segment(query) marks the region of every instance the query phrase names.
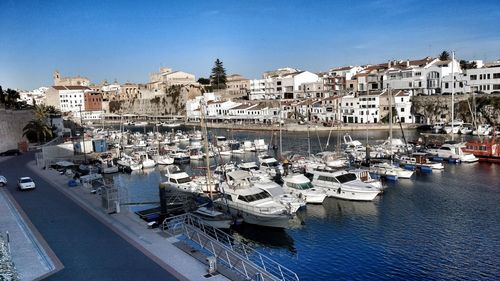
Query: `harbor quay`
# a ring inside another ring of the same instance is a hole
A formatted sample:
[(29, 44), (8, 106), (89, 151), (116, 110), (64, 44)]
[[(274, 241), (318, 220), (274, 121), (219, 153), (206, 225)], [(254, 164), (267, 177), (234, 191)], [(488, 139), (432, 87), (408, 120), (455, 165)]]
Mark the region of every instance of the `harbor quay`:
[(60, 174), (55, 170), (40, 170), (33, 161), (30, 165), (33, 172), (38, 174), (54, 184), (56, 188), (63, 193), (112, 230), (117, 234), (142, 252), (149, 258), (157, 263), (179, 280), (230, 280), (222, 275), (218, 275), (208, 278), (203, 276), (207, 274), (207, 265), (186, 253), (172, 244), (177, 241), (174, 239), (169, 239), (157, 228), (153, 229), (147, 225), (147, 223), (139, 218), (135, 213), (131, 212), (125, 207), (120, 208), (120, 211), (110, 215), (101, 207), (101, 197), (90, 189), (86, 188), (81, 185), (74, 187), (68, 188), (68, 177)]
[[(2, 174), (14, 179), (11, 170), (5, 167), (10, 164), (22, 167), (23, 175), (30, 174), (37, 183), (37, 189), (32, 191), (16, 191), (14, 183), (0, 190), (2, 217), (0, 224), (3, 236), (8, 229), (10, 234), (10, 250), (16, 273), (20, 281), (49, 278), (53, 280), (66, 280), (83, 276), (83, 269), (88, 270), (87, 276), (94, 280), (114, 280), (119, 276), (120, 280), (137, 280), (138, 276), (148, 276), (147, 280), (230, 280), (221, 274), (205, 277), (207, 270), (206, 261), (199, 261), (174, 245), (175, 239), (168, 239), (157, 229), (152, 229), (135, 215), (123, 208), (121, 212), (110, 215), (101, 207), (101, 198), (82, 186), (69, 188), (68, 183), (69, 178), (52, 169), (41, 169), (36, 166), (32, 153), (21, 156), (23, 161), (17, 158), (4, 160), (0, 168)], [(107, 239), (122, 240), (143, 254), (143, 258), (158, 266), (158, 270), (147, 270), (146, 260), (133, 264), (135, 254), (129, 253), (120, 257), (113, 255), (125, 252)], [(58, 217), (69, 218), (68, 212), (75, 212), (63, 208), (67, 203), (61, 204), (60, 199), (74, 202), (80, 210), (91, 216), (77, 221), (64, 219), (56, 225), (52, 222), (54, 229), (47, 229), (47, 220), (58, 221)], [(41, 204), (29, 204), (27, 197), (43, 202), (52, 202), (52, 207), (46, 207), (44, 212), (33, 213)], [(55, 235), (54, 231), (66, 231), (71, 228), (77, 229), (82, 232), (69, 231)], [(91, 257), (97, 253), (101, 252), (102, 258), (109, 258), (106, 262), (100, 264), (101, 257), (97, 256)], [(104, 235), (103, 230), (108, 228), (115, 237)], [(123, 260), (131, 260), (124, 263), (130, 263), (129, 269), (119, 266), (124, 264)], [(75, 242), (74, 246), (68, 245), (64, 240)], [(48, 194), (49, 190), (59, 195), (55, 197)], [(87, 255), (95, 261), (89, 263)], [(71, 256), (77, 255), (78, 259), (74, 260)], [(95, 230), (100, 234), (93, 237)], [(85, 220), (95, 220), (92, 224)], [(76, 248), (82, 251), (75, 254)], [(3, 204), (6, 200), (11, 203)], [(57, 213), (53, 213), (54, 206)], [(28, 217), (33, 221), (32, 225)]]
[[(261, 130), (264, 131), (279, 131), (277, 130), (303, 132), (312, 131), (355, 131), (378, 130), (389, 130), (391, 126), (390, 124), (379, 123), (375, 124), (371, 123), (367, 124), (340, 123), (336, 124), (324, 123), (319, 122), (308, 124), (299, 124), (296, 122), (284, 122), (280, 127), (280, 123), (270, 124), (255, 122), (213, 122), (207, 121), (206, 124), (208, 128), (214, 128), (240, 130), (257, 131)], [(87, 122), (95, 127), (104, 126), (120, 126), (124, 122), (119, 120), (111, 120), (107, 119), (104, 121), (99, 121)], [(418, 128), (421, 124), (413, 124), (406, 123), (402, 124), (393, 124), (392, 127), (397, 128), (401, 127), (404, 129), (413, 129)], [(180, 122), (179, 124), (188, 127), (200, 127), (200, 122)], [(146, 126), (154, 126), (156, 125), (155, 121), (150, 121)]]

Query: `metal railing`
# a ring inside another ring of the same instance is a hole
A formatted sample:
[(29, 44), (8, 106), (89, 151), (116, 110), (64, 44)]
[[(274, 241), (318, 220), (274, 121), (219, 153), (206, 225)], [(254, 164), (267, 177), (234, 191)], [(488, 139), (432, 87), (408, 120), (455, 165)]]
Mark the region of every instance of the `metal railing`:
[(296, 273), (250, 247), (243, 244), (233, 239), (233, 237), (218, 229), (205, 224), (200, 218), (194, 215), (188, 213), (165, 219), (161, 226), (163, 231), (172, 236), (176, 236), (180, 239), (185, 239), (195, 243), (199, 247), (216, 257), (220, 263), (244, 276), (247, 280), (269, 280), (298, 281), (299, 279)]

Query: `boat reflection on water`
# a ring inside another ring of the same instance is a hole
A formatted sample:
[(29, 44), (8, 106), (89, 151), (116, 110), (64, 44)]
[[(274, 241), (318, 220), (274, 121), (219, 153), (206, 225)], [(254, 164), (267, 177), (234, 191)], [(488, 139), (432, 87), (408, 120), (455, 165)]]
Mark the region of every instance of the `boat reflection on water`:
[(351, 201), (341, 200), (333, 198), (327, 198), (323, 203), (323, 207), (324, 207), (328, 216), (350, 216), (354, 215), (359, 216), (378, 216), (378, 209), (375, 203), (376, 201), (363, 202), (355, 201)]
[(234, 239), (251, 247), (256, 248), (262, 247), (275, 248), (281, 248), (285, 249), (294, 254), (297, 252), (295, 247), (293, 238), (287, 233), (285, 229), (279, 228), (274, 228), (264, 227), (256, 225), (251, 225), (243, 223), (243, 224), (237, 226), (233, 226), (233, 235)]
[[(303, 212), (298, 212), (297, 215), (300, 218), (305, 221), (308, 218), (320, 218), (322, 219), (327, 217), (327, 211), (323, 205), (318, 205), (309, 204)], [(323, 202), (323, 204), (329, 199), (327, 197)]]

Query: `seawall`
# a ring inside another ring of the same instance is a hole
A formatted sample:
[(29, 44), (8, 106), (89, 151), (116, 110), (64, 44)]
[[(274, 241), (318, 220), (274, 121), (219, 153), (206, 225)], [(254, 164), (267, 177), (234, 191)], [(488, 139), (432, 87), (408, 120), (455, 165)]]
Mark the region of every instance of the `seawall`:
[(0, 107), (0, 152), (11, 149), (14, 149), (18, 147), (18, 142), (26, 140), (23, 136), (23, 129), (26, 124), (34, 118), (32, 110), (6, 110)]

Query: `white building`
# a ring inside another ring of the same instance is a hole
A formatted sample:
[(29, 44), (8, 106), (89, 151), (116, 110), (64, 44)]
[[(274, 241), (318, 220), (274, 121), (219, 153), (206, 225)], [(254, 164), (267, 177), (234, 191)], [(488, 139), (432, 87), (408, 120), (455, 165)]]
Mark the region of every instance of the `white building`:
[(250, 80), (250, 85), (249, 100), (262, 100), (266, 99), (266, 79), (252, 79), (254, 80)]
[(85, 86), (52, 86), (47, 90), (46, 95), (46, 105), (50, 106), (51, 105), (58, 109), (64, 113), (71, 112), (75, 113), (80, 111), (80, 110), (84, 111), (84, 94), (86, 91), (90, 91), (90, 88)]
[(314, 83), (319, 81), (318, 75), (308, 71), (302, 71), (292, 68), (282, 68), (277, 70), (265, 72), (262, 79), (255, 79), (250, 81), (250, 87), (249, 100), (276, 99), (291, 99), (296, 98), (297, 95), (302, 96), (306, 95), (304, 88), (299, 86), (306, 83)]
[[(340, 117), (343, 123), (368, 124), (375, 123), (380, 123), (383, 118), (386, 117), (389, 111), (388, 100), (388, 94), (386, 90), (373, 92), (367, 94), (351, 94), (343, 96), (338, 103), (340, 107), (339, 111), (341, 115)], [(403, 122), (408, 123), (412, 123), (414, 119), (413, 117), (407, 117), (409, 113), (411, 116), (411, 102), (409, 94), (407, 95), (401, 94), (397, 103), (393, 97), (392, 107), (403, 108), (398, 111), (405, 121)]]
[(22, 91), (18, 94), (20, 94), (20, 100), (25, 102), (30, 105), (33, 105), (33, 100), (37, 104), (44, 104), (45, 102), (45, 97), (46, 91), (50, 88), (46, 87), (40, 87), (40, 88), (32, 90), (33, 91)]
[(415, 123), (415, 119), (414, 116), (411, 111), (412, 104), (411, 99), (411, 95), (409, 92), (405, 91), (399, 91), (393, 96), (394, 105), (397, 115), (397, 120), (398, 120), (402, 123)]
[(304, 87), (300, 87), (304, 84), (318, 82), (319, 78), (317, 74), (307, 71), (298, 72), (285, 75), (276, 79), (276, 92), (279, 97), (283, 99), (294, 99), (301, 96), (305, 94), (306, 91)]
[(494, 93), (500, 93), (500, 61), (489, 64), (485, 64), (483, 67), (474, 69), (466, 69), (466, 79), (468, 84), (473, 92), (485, 93), (489, 94)]
[(213, 117), (221, 117), (223, 118), (229, 116), (229, 110), (238, 106), (242, 104), (240, 103), (235, 102), (228, 100), (230, 101), (209, 101), (207, 104), (207, 116), (208, 118)]
[(447, 93), (451, 93), (451, 84), (452, 78), (451, 74), (453, 70), (455, 81), (455, 92), (460, 93), (468, 91), (459, 62), (456, 60), (453, 61), (449, 60), (443, 61), (427, 57), (421, 60), (393, 61), (388, 62), (388, 68), (382, 78), (384, 89), (391, 88), (391, 89), (408, 91), (411, 95), (430, 95)]

